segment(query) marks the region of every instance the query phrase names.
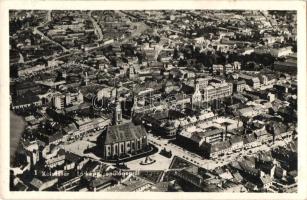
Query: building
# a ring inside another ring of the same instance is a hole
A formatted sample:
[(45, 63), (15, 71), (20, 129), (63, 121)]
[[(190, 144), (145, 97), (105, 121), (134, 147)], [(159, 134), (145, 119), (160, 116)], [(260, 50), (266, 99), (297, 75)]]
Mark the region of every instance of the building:
[(29, 65), (25, 65), (21, 67), (18, 68), (18, 74), (19, 78), (21, 76), (25, 76), (36, 73), (37, 72), (41, 71), (46, 69), (46, 65), (44, 64), (38, 64), (36, 65), (32, 65), (34, 66)]
[(255, 89), (256, 89), (260, 87), (260, 81), (258, 77), (256, 77), (244, 74), (240, 74), (239, 76), (239, 80), (243, 80), (247, 83), (246, 84)]
[(230, 146), (231, 148), (231, 142), (230, 144), (229, 140), (224, 140), (226, 141), (222, 141), (214, 143), (210, 143), (204, 142), (200, 147), (202, 150), (204, 154), (207, 158), (214, 158), (218, 157), (218, 156), (226, 153), (229, 152)]
[(127, 123), (108, 127), (104, 134), (104, 137), (102, 138), (103, 158), (107, 160), (113, 160), (119, 158), (123, 158), (131, 156), (136, 155), (143, 152), (148, 148), (147, 135), (145, 128), (141, 125), (136, 126), (131, 122)]
[(196, 80), (195, 83), (195, 88), (194, 92), (191, 97), (191, 100), (192, 104), (202, 102), (202, 95), (200, 89), (199, 84)]
[(297, 61), (295, 61), (288, 59), (289, 60), (281, 61), (275, 61), (273, 67), (275, 71), (284, 72), (291, 74), (296, 74), (297, 72)]
[(116, 91), (116, 96), (115, 105), (116, 103), (115, 109), (113, 113), (113, 121), (115, 125), (118, 125), (122, 123), (122, 112), (121, 105), (119, 100), (117, 88)]
[(65, 94), (57, 94), (53, 96), (52, 100), (52, 104), (55, 109), (59, 109), (60, 110), (66, 107), (73, 105), (78, 105), (82, 103), (83, 103), (83, 94), (80, 91), (76, 92), (68, 92)]
[(30, 91), (34, 93), (35, 94), (41, 93), (42, 91), (42, 90), (41, 86), (33, 82), (21, 82), (23, 83), (19, 83), (14, 86), (16, 95), (19, 96), (23, 95), (28, 92)]
[(198, 167), (196, 167), (192, 166), (194, 167), (189, 167), (189, 168), (178, 171), (175, 171), (175, 175), (174, 176), (178, 179), (179, 183), (184, 186), (188, 186), (190, 190), (196, 189), (196, 191), (200, 189), (204, 180), (204, 179), (198, 172)]
[(287, 47), (276, 49), (272, 48), (270, 51), (270, 54), (275, 57), (282, 57), (287, 56), (293, 53), (292, 51), (292, 47), (290, 46), (288, 47)]
[(109, 187), (113, 185), (118, 182), (113, 178), (111, 177), (100, 177), (96, 179), (94, 178), (91, 179), (93, 180), (89, 181), (89, 186), (88, 186), (90, 191), (94, 191), (94, 192), (102, 190)]
[(114, 108), (113, 119), (113, 125), (108, 127), (98, 139), (98, 144), (99, 143), (102, 149), (103, 154), (103, 158), (107, 160), (116, 160), (120, 158), (127, 158), (138, 155), (138, 154), (146, 152), (149, 148), (147, 137), (147, 133), (143, 125), (135, 125), (133, 122), (123, 123), (122, 112), (119, 101), (117, 95), (116, 100), (116, 107)]
[(231, 83), (223, 82), (221, 83), (211, 83), (208, 87), (204, 88), (203, 93), (203, 100), (204, 102), (208, 102), (213, 100), (220, 99), (222, 98), (231, 96), (233, 92), (233, 87)]
[(111, 120), (108, 118), (101, 116), (102, 117), (92, 119), (88, 118), (74, 118), (73, 123), (70, 124), (66, 126), (63, 130), (65, 134), (71, 138), (77, 138), (87, 133), (88, 132), (93, 131), (100, 130), (111, 124)]
[(188, 94), (192, 93), (190, 100), (192, 104), (197, 104), (203, 102), (209, 102), (215, 100), (220, 99), (231, 96), (233, 92), (233, 84), (220, 79), (216, 79), (210, 78), (212, 79), (205, 79), (201, 81), (200, 80), (200, 79), (194, 81), (194, 86), (184, 84), (183, 87), (183, 91)]
[(243, 80), (237, 81), (239, 80), (235, 80), (233, 83), (233, 91), (236, 92), (240, 93), (243, 92), (246, 86), (246, 82)]
[(34, 106), (38, 107), (42, 105), (42, 102), (40, 98), (36, 95), (35, 96), (32, 92), (28, 92), (22, 96), (18, 97), (19, 98), (14, 98), (12, 102), (12, 109), (15, 110), (28, 108), (32, 106)]
[(185, 128), (177, 135), (176, 139), (180, 144), (186, 148), (201, 154), (207, 157), (216, 157), (223, 153), (229, 152), (233, 150), (242, 149), (244, 145), (242, 137), (237, 134), (239, 133), (233, 132), (235, 128), (236, 129), (242, 126), (242, 122), (229, 119), (225, 118), (217, 118), (210, 121), (206, 121), (204, 124), (200, 123), (196, 126), (189, 126)]
[(212, 67), (214, 75), (215, 74), (219, 72), (219, 73), (223, 73), (224, 69), (224, 66), (220, 64), (213, 64)]
[(145, 122), (145, 127), (147, 127), (154, 131), (153, 132), (168, 138), (175, 137), (180, 123), (179, 121), (184, 117), (186, 116), (182, 113), (178, 111), (172, 110), (168, 110), (166, 111), (157, 112), (153, 113), (147, 114), (141, 119)]

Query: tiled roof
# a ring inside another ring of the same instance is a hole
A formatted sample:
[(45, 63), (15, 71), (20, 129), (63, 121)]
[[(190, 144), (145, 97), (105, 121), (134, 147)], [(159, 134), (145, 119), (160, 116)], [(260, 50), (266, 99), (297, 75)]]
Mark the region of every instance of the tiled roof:
[(71, 162), (79, 162), (82, 158), (79, 156), (75, 154), (70, 152), (66, 152), (65, 157), (65, 159)]
[(113, 178), (111, 177), (100, 177), (100, 178), (92, 180), (92, 182), (90, 183), (92, 186), (93, 187), (98, 187), (104, 184), (113, 180)]
[(63, 138), (63, 134), (59, 132), (55, 133), (53, 135), (47, 136), (49, 138), (49, 142), (52, 142), (60, 139)]
[(147, 135), (145, 128), (141, 125), (136, 126), (131, 122), (127, 123), (113, 126), (109, 126), (106, 133), (105, 137), (104, 144), (118, 143), (119, 142), (133, 140), (140, 138)]
[(259, 170), (254, 168), (254, 167), (249, 164), (248, 162), (243, 161), (238, 163), (240, 164), (240, 165), (242, 169), (246, 172), (250, 174), (257, 175), (259, 174)]
[(233, 136), (235, 137), (232, 137), (230, 141), (232, 144), (242, 142), (242, 137), (238, 136)]
[(16, 106), (22, 105), (29, 104), (36, 102), (40, 100), (38, 96), (34, 95), (35, 94), (31, 91), (29, 91), (24, 94), (24, 95), (17, 98), (14, 98), (13, 101), (13, 105)]
[(245, 135), (247, 136), (243, 138), (244, 145), (245, 144), (246, 144), (256, 141), (256, 139), (254, 135), (250, 134), (251, 135)]
[(191, 138), (190, 139), (198, 143), (202, 140), (202, 136), (199, 134), (194, 132), (194, 133), (191, 134)]
[(213, 153), (216, 152), (229, 148), (231, 145), (229, 141), (225, 141), (221, 142), (212, 144), (211, 148), (211, 152)]

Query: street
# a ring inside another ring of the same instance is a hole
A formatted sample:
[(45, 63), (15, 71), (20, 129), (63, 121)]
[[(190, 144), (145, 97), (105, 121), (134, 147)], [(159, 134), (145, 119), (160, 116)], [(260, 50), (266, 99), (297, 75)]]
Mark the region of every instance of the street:
[(283, 146), (287, 143), (283, 140), (275, 141), (275, 144), (269, 146), (266, 144), (253, 148), (236, 152), (231, 152), (230, 154), (226, 154), (215, 159), (206, 159), (196, 154), (184, 149), (183, 148), (172, 143), (168, 143), (168, 139), (159, 138), (150, 134), (148, 136), (148, 140), (152, 143), (160, 149), (158, 150), (160, 150), (164, 148), (168, 151), (172, 151), (172, 157), (177, 156), (189, 161), (196, 165), (204, 168), (209, 170), (213, 170), (214, 168), (223, 166), (233, 161), (238, 160), (239, 160), (245, 156), (251, 156), (256, 154), (260, 151), (268, 151), (275, 147), (279, 146)]

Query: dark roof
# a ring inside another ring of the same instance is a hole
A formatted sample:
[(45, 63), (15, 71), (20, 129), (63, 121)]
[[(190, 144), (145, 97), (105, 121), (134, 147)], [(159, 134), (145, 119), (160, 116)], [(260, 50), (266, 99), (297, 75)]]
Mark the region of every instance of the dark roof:
[(233, 136), (235, 137), (232, 137), (230, 141), (231, 143), (232, 144), (242, 142), (242, 137), (238, 136)]
[(267, 152), (263, 152), (259, 153), (259, 160), (261, 160), (263, 162), (269, 162), (273, 160), (272, 157), (271, 152), (269, 151)]
[(199, 134), (194, 132), (194, 133), (191, 134), (191, 138), (189, 138), (193, 141), (197, 142), (198, 143), (202, 140), (202, 136)]
[(257, 188), (257, 185), (254, 184), (250, 182), (247, 182), (245, 185), (246, 188), (250, 190), (255, 190), (253, 189)]
[(111, 177), (100, 177), (100, 178), (92, 180), (90, 184), (92, 187), (99, 187), (109, 182), (115, 180)]
[(66, 153), (64, 149), (60, 149), (58, 152), (58, 156), (62, 156), (62, 155), (66, 156)]
[(277, 166), (275, 169), (275, 174), (273, 175), (277, 178), (282, 178), (283, 176), (283, 168)]
[(19, 82), (21, 83), (17, 83), (15, 86), (16, 90), (26, 89), (30, 89), (39, 85), (35, 84), (37, 83), (31, 82)]
[(289, 62), (285, 61), (286, 62), (275, 61), (274, 64), (274, 66), (279, 65), (290, 67), (295, 67), (296, 68), (297, 67), (297, 63), (293, 62)]
[(273, 123), (269, 125), (272, 131), (273, 129), (273, 132), (272, 133), (276, 135), (281, 135), (279, 134), (283, 133), (287, 131), (287, 129), (286, 125), (285, 125), (282, 123), (273, 122)]
[(167, 192), (168, 190), (169, 184), (171, 183), (167, 182), (160, 182), (156, 184), (155, 183), (155, 187), (153, 187), (149, 190), (151, 191), (154, 192)]
[(136, 126), (131, 122), (127, 123), (113, 126), (109, 126), (107, 129), (106, 134), (104, 138), (104, 144), (118, 143), (119, 142), (133, 140), (140, 138), (147, 135), (145, 128), (141, 125)]
[(254, 135), (252, 134), (248, 135), (246, 135), (243, 139), (244, 144), (246, 144), (256, 141), (256, 139)]
[(20, 105), (31, 104), (40, 100), (38, 96), (34, 95), (35, 94), (31, 91), (27, 91), (23, 96), (19, 96), (18, 98), (13, 98), (13, 105), (16, 106)]
[(211, 145), (211, 151), (212, 153), (216, 152), (229, 148), (231, 145), (229, 141), (225, 141), (221, 142), (215, 143)]
[(218, 167), (214, 169), (214, 172), (219, 175), (225, 173), (225, 170), (223, 169), (224, 168)]
[(46, 136), (49, 138), (49, 142), (52, 142), (63, 138), (63, 134), (61, 132), (57, 132), (49, 136)]
[(192, 86), (184, 84), (182, 84), (181, 91), (187, 94), (192, 94), (194, 92), (194, 88)]
[(156, 119), (156, 120), (167, 119), (169, 116), (169, 111), (160, 111), (162, 112), (157, 112), (149, 114), (149, 116)]
[(92, 172), (96, 167), (101, 165), (98, 161), (88, 160), (90, 161), (86, 163), (83, 167), (83, 171), (90, 172)]
[(27, 187), (24, 183), (21, 182), (18, 182), (16, 186), (14, 187), (18, 190), (16, 191), (26, 191), (28, 189), (28, 185)]
[(250, 174), (252, 174), (256, 176), (259, 174), (259, 170), (254, 168), (254, 166), (252, 166), (248, 163), (250, 162), (243, 161), (241, 162), (239, 162), (241, 168), (246, 172)]
[(67, 161), (74, 162), (79, 162), (82, 158), (79, 156), (75, 154), (70, 152), (66, 152), (65, 158)]

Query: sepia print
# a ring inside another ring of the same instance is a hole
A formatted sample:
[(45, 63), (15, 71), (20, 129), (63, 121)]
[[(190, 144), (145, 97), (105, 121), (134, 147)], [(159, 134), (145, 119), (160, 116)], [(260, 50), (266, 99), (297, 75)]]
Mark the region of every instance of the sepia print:
[(171, 10), (35, 10), (9, 9), (10, 137), (10, 191), (133, 192), (175, 192), (296, 193), (298, 178), (297, 87), (297, 10), (205, 10), (199, 9)]

